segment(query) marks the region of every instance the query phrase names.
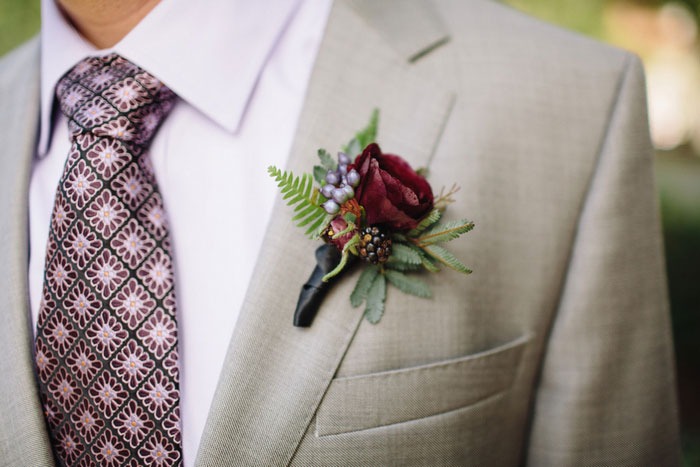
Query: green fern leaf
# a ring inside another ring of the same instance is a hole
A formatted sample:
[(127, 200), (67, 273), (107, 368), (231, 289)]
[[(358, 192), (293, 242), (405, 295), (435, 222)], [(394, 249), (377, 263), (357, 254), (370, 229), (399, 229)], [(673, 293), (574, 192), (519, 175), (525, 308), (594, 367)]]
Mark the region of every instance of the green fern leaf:
[(317, 219), (322, 217), (325, 212), (326, 211), (320, 211), (315, 209), (309, 215), (304, 218), (298, 223), (298, 227), (303, 227), (307, 225), (311, 222)]
[(292, 221), (296, 221), (302, 219), (304, 219), (315, 211), (316, 206), (312, 204), (306, 205), (306, 206), (303, 204), (299, 204), (295, 210), (295, 211), (301, 207), (302, 208), (292, 219)]
[(322, 196), (319, 191), (318, 189), (314, 189), (311, 196), (310, 201), (315, 205), (321, 205), (326, 199), (327, 198), (323, 197), (323, 200), (319, 201), (319, 196)]
[(325, 210), (318, 203), (318, 198), (317, 191), (313, 189), (313, 177), (309, 174), (305, 173), (301, 176), (295, 177), (291, 172), (283, 171), (273, 166), (268, 168), (268, 173), (274, 178), (278, 185), (283, 196), (283, 200), (287, 200), (287, 205), (294, 207), (294, 212), (298, 213), (292, 219), (300, 228), (311, 224), (306, 234), (309, 235), (318, 231), (322, 224), (327, 218)]
[(452, 254), (443, 247), (436, 245), (430, 245), (423, 248), (428, 254), (442, 263), (459, 272), (466, 274), (471, 274), (472, 271), (470, 270), (463, 264)]
[(326, 215), (317, 218), (310, 226), (305, 233), (308, 236), (312, 238), (319, 238), (334, 217), (334, 215), (330, 215), (326, 213)]
[(304, 190), (304, 198), (308, 200), (310, 200), (311, 194), (313, 187), (313, 178), (312, 176), (308, 174), (304, 174), (304, 179), (306, 183)]
[(360, 276), (350, 297), (351, 306), (356, 307), (360, 306), (367, 296), (372, 285), (376, 277), (380, 270), (375, 266), (371, 266), (365, 268)]
[(386, 277), (390, 283), (404, 292), (423, 298), (429, 298), (433, 296), (428, 285), (424, 282), (416, 278), (410, 277), (401, 272), (389, 269), (385, 273)]

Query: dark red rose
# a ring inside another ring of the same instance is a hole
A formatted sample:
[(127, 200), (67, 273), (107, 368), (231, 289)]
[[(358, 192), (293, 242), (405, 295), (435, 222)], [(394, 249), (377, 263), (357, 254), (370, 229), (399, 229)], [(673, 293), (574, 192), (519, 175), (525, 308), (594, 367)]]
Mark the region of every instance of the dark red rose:
[(373, 143), (366, 147), (349, 168), (355, 168), (359, 173), (361, 177), (360, 183), (356, 189), (356, 198), (360, 205), (364, 207), (368, 225), (382, 224), (391, 229), (400, 231), (414, 228), (422, 218), (433, 209), (433, 194), (429, 183), (421, 176), (416, 173), (405, 160), (398, 156), (390, 154), (382, 154), (381, 150), (377, 144)]

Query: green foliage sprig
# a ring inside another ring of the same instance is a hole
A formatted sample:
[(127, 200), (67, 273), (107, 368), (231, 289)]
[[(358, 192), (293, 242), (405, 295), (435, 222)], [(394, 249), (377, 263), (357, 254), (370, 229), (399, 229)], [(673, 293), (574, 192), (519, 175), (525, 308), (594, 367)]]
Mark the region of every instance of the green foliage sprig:
[(344, 152), (352, 157), (361, 153), (366, 146), (376, 141), (378, 126), (379, 113), (378, 109), (374, 109), (370, 117), (370, 121), (366, 127), (356, 133), (355, 137), (351, 139), (349, 143), (342, 148)]
[(439, 244), (448, 242), (474, 229), (474, 223), (465, 219), (453, 221), (439, 222), (442, 216), (441, 210), (436, 208), (420, 221), (416, 227), (405, 234), (396, 233), (392, 235), (392, 254), (383, 266), (368, 266), (359, 278), (351, 297), (351, 304), (358, 308), (366, 299), (365, 318), (372, 323), (377, 323), (383, 315), (386, 290), (386, 281), (406, 293), (429, 299), (432, 295), (429, 287), (424, 281), (406, 274), (424, 268), (430, 272), (439, 272), (441, 264), (464, 274), (471, 274), (471, 270), (462, 263), (451, 253)]
[(301, 176), (295, 177), (291, 171), (283, 171), (274, 166), (270, 166), (267, 171), (277, 182), (284, 200), (288, 200), (287, 205), (294, 206), (294, 212), (298, 212), (291, 220), (298, 221), (297, 225), (300, 227), (308, 227), (305, 233), (312, 238), (319, 236), (319, 227), (325, 227), (332, 219), (320, 205), (326, 200), (320, 193), (317, 188), (313, 187), (313, 180), (311, 175), (306, 173)]

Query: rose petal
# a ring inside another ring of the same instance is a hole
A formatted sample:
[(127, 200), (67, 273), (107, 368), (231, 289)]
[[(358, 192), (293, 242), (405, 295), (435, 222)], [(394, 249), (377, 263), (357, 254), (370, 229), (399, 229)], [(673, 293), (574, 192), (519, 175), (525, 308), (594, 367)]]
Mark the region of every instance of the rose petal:
[(362, 178), (356, 190), (356, 199), (365, 208), (368, 225), (383, 224), (395, 230), (406, 230), (415, 227), (420, 219), (428, 213), (433, 207), (433, 195), (429, 183), (412, 169), (408, 163), (398, 156), (390, 154), (382, 154), (378, 144), (372, 143), (365, 148), (350, 167), (356, 169)]

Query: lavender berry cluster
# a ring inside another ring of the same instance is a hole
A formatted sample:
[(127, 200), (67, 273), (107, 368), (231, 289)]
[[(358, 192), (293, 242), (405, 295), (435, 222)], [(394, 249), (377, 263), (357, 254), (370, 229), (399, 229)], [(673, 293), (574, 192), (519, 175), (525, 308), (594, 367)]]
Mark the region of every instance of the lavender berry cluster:
[(338, 213), (342, 204), (354, 198), (355, 194), (354, 189), (360, 184), (360, 175), (354, 168), (349, 171), (347, 169), (351, 161), (350, 157), (343, 152), (338, 152), (338, 165), (337, 170), (329, 170), (325, 178), (326, 184), (321, 188), (320, 192), (328, 200), (321, 205), (329, 215)]

